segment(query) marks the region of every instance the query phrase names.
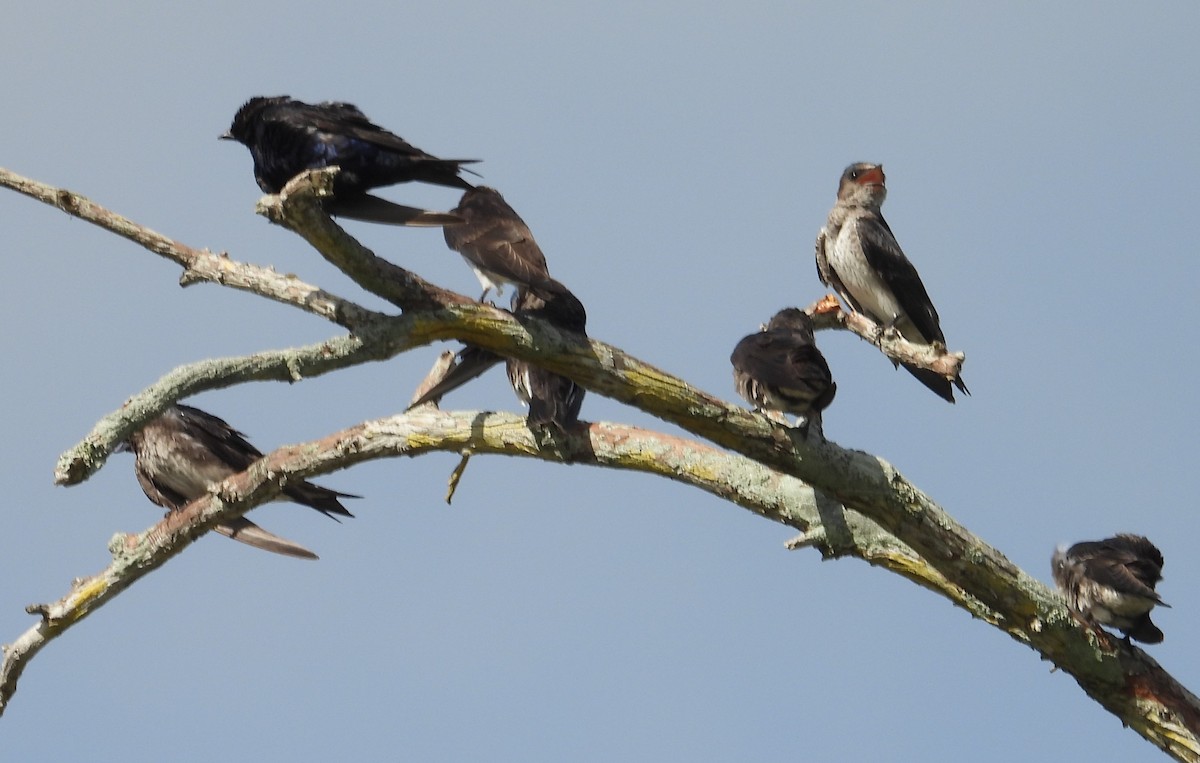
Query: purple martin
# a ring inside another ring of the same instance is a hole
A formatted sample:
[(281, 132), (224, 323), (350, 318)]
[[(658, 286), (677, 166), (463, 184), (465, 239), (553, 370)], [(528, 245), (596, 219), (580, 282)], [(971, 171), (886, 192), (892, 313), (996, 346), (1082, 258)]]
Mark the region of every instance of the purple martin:
[(465, 220), (462, 224), (445, 227), (443, 231), (447, 246), (460, 254), (475, 273), (483, 289), (480, 302), (486, 298), (488, 291), (493, 290), (500, 295), (504, 286), (510, 284), (516, 287), (545, 285), (550, 279), (546, 259), (527, 225), (497, 191), (489, 187), (481, 186), (464, 192), (458, 206), (450, 211)]
[(1057, 586), (1071, 608), (1088, 622), (1112, 626), (1122, 631), (1127, 642), (1131, 639), (1146, 643), (1161, 643), (1164, 637), (1162, 631), (1150, 620), (1150, 612), (1155, 605), (1168, 607), (1155, 591), (1155, 586), (1162, 578), (1163, 558), (1159, 549), (1143, 536), (1128, 534), (1120, 534), (1104, 540), (1077, 543), (1069, 548), (1058, 547), (1052, 558), (1052, 573)]
[(821, 412), (835, 399), (836, 387), (827, 362), (815, 344), (812, 318), (800, 309), (788, 308), (774, 314), (765, 330), (744, 337), (736, 346), (731, 356), (735, 386), (739, 394), (758, 410), (770, 410), (790, 413), (804, 419), (800, 429), (806, 436), (812, 422), (817, 421), (819, 432)]
[[(531, 362), (512, 358), (507, 359), (488, 350), (469, 345), (458, 353), (457, 362), (442, 381), (435, 385), (410, 406), (410, 410), (442, 396), (484, 373), (493, 366), (505, 361), (509, 380), (519, 400), (529, 408), (527, 423), (532, 428), (554, 427), (563, 432), (577, 423), (585, 390), (568, 378), (551, 372)], [(528, 317), (541, 319), (561, 330), (586, 335), (586, 311), (578, 299), (562, 284), (551, 280), (548, 285), (533, 287), (521, 286), (512, 301), (513, 314), (519, 321)]]
[[(904, 254), (881, 213), (881, 205), (886, 197), (885, 176), (881, 165), (857, 163), (846, 168), (841, 177), (836, 202), (817, 240), (816, 259), (818, 274), (822, 282), (834, 290), (852, 310), (866, 315), (883, 327), (894, 327), (908, 341), (920, 344), (946, 344), (938, 315), (915, 268)], [(926, 386), (948, 402), (955, 403), (951, 382), (936, 372), (903, 363), (905, 369)], [(971, 394), (960, 377), (952, 382), (962, 393)]]
[[(192, 501), (207, 494), (211, 486), (245, 469), (264, 455), (223, 419), (190, 406), (176, 403), (132, 434), (117, 449), (135, 453), (135, 474), (144, 492), (151, 501), (171, 512), (180, 510)], [(292, 542), (269, 533), (243, 516), (214, 528), (224, 535), (264, 550), (295, 557), (317, 559), (314, 553)], [(318, 486), (303, 480), (291, 480), (282, 488), (283, 498), (312, 507), (332, 518), (353, 516), (338, 499), (359, 497)]]
[(455, 216), (402, 206), (367, 193), (371, 188), (416, 181), (463, 189), (474, 187), (459, 176), (461, 166), (478, 160), (442, 160), (418, 149), (396, 135), (371, 122), (355, 105), (339, 102), (305, 103), (286, 96), (251, 98), (237, 111), (229, 131), (219, 137), (240, 142), (251, 150), (257, 184), (266, 193), (278, 194), (290, 179), (306, 170), (336, 166), (341, 168), (334, 181), (334, 198), (326, 202), (326, 210), (335, 215), (373, 222), (404, 225), (441, 225), (462, 222)]

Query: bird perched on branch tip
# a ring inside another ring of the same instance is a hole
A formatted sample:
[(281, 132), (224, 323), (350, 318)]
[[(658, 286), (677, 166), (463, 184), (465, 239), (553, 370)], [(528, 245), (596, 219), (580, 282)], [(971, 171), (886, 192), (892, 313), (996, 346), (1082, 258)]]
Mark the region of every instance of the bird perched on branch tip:
[[(881, 206), (886, 197), (885, 177), (882, 166), (868, 163), (855, 163), (846, 168), (841, 176), (836, 202), (816, 241), (816, 263), (820, 280), (835, 291), (852, 310), (864, 314), (885, 328), (895, 328), (908, 342), (946, 345), (938, 314), (915, 268), (902, 251), (881, 212)], [(951, 380), (936, 372), (903, 362), (903, 367), (923, 384), (948, 402), (955, 403), (952, 384), (965, 394), (970, 394), (960, 375)]]

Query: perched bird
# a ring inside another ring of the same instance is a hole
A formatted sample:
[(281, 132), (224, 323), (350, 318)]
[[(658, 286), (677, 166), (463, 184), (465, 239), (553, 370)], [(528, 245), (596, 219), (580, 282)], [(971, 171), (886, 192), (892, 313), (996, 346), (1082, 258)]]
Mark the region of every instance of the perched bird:
[[(193, 500), (205, 495), (211, 486), (245, 469), (264, 455), (222, 419), (191, 406), (174, 404), (131, 436), (117, 449), (135, 453), (135, 473), (144, 492), (151, 501), (171, 512), (180, 510)], [(219, 525), (215, 529), (226, 536), (265, 550), (295, 557), (317, 559), (314, 553), (292, 542), (269, 533), (243, 516)], [(281, 489), (284, 498), (312, 507), (332, 518), (353, 516), (338, 499), (359, 497), (318, 486), (303, 480), (291, 480)]]
[(820, 422), (821, 413), (835, 399), (836, 387), (827, 362), (815, 344), (812, 318), (800, 309), (788, 308), (774, 314), (765, 330), (744, 337), (736, 346), (730, 358), (733, 367), (734, 383), (739, 394), (758, 410), (770, 410), (790, 413), (804, 419), (801, 430), (806, 436), (812, 421)]
[(248, 147), (254, 160), (255, 178), (263, 192), (278, 194), (290, 179), (306, 170), (335, 166), (341, 168), (334, 181), (334, 198), (325, 203), (330, 214), (374, 222), (405, 225), (441, 225), (462, 222), (457, 216), (426, 211), (399, 205), (367, 193), (369, 189), (405, 182), (418, 181), (467, 190), (474, 186), (459, 176), (461, 166), (477, 160), (442, 160), (418, 149), (396, 135), (371, 122), (356, 106), (339, 102), (305, 103), (286, 96), (251, 98), (237, 111), (229, 131), (219, 137), (236, 141)]
[(462, 224), (445, 227), (443, 232), (448, 247), (460, 253), (475, 273), (483, 289), (480, 300), (484, 301), (489, 290), (493, 290), (500, 295), (504, 286), (510, 284), (516, 287), (545, 285), (550, 279), (546, 259), (525, 222), (506, 202), (498, 191), (481, 185), (465, 192), (458, 205), (451, 212), (465, 220)]
[(1164, 637), (1162, 631), (1150, 620), (1150, 612), (1155, 605), (1168, 607), (1155, 591), (1155, 586), (1162, 578), (1163, 558), (1160, 551), (1145, 537), (1129, 534), (1120, 534), (1104, 540), (1076, 543), (1068, 549), (1059, 546), (1052, 558), (1052, 572), (1057, 586), (1071, 609), (1089, 622), (1112, 626), (1122, 631), (1127, 642), (1130, 638), (1146, 643), (1160, 643)]
[[(907, 341), (922, 344), (945, 343), (938, 315), (915, 268), (905, 256), (881, 213), (881, 206), (886, 196), (885, 178), (882, 166), (868, 163), (855, 163), (846, 168), (841, 177), (836, 203), (818, 237), (816, 245), (816, 265), (821, 282), (833, 289), (855, 311), (866, 315), (885, 327), (895, 327)], [(938, 373), (904, 363), (907, 371), (946, 401), (955, 402), (951, 382)], [(971, 394), (960, 377), (952, 382), (962, 393)]]
[[(527, 361), (512, 358), (506, 359), (488, 350), (469, 345), (458, 353), (456, 364), (442, 380), (414, 402), (410, 409), (438, 399), (505, 360), (510, 383), (521, 402), (529, 407), (527, 422), (530, 427), (539, 428), (551, 425), (563, 432), (577, 422), (585, 390), (566, 377), (553, 373)], [(548, 286), (533, 287), (521, 286), (512, 301), (513, 314), (519, 320), (529, 317), (541, 319), (564, 331), (586, 334), (586, 312), (579, 300), (562, 284), (552, 280)]]

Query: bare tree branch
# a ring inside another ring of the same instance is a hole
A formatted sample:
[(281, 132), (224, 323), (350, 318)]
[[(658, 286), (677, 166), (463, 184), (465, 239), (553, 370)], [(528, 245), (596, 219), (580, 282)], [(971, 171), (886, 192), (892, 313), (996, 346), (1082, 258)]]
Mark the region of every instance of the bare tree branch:
[[(274, 498), (289, 479), (323, 474), (367, 460), (444, 451), (515, 455), (561, 462), (565, 457), (556, 449), (543, 449), (522, 418), (513, 415), (478, 412), (444, 413), (426, 406), (410, 414), (367, 422), (311, 443), (277, 449), (243, 473), (227, 479), (210, 494), (135, 536), (119, 534), (108, 544), (114, 561), (102, 572), (76, 581), (68, 594), (56, 602), (28, 606), (29, 613), (41, 615), (41, 620), (6, 648), (0, 671), (0, 715), (4, 710), (26, 665), (44, 646), (145, 575), (159, 567), (215, 525), (240, 515)], [(868, 519), (837, 504), (796, 479), (777, 473), (751, 460), (686, 439), (617, 424), (593, 424), (568, 433), (571, 462), (651, 473), (705, 490), (770, 519), (819, 536), (812, 544), (827, 558), (851, 556), (882, 566), (937, 592), (981, 618), (995, 621), (994, 614), (922, 561), (913, 552)]]
[(952, 381), (960, 375), (965, 356), (962, 352), (950, 352), (941, 344), (925, 345), (911, 343), (894, 329), (887, 330), (862, 313), (844, 311), (833, 293), (825, 296), (805, 309), (813, 317), (815, 329), (838, 329), (850, 331), (878, 348), (886, 356), (894, 362), (901, 362), (934, 371)]
[(359, 286), (405, 310), (423, 310), (475, 301), (462, 295), (437, 287), (411, 272), (377, 256), (348, 234), (325, 213), (319, 201), (330, 196), (337, 167), (302, 173), (288, 183), (278, 196), (265, 196), (258, 202), (257, 211), (272, 221), (299, 234), (325, 258), (352, 278)]
[(353, 329), (381, 315), (304, 282), (292, 275), (281, 275), (272, 269), (236, 262), (223, 253), (217, 254), (184, 245), (108, 210), (73, 192), (41, 183), (0, 168), (0, 184), (62, 210), (80, 219), (120, 235), (185, 268), (179, 283), (184, 286), (199, 282), (211, 282), (251, 293), (300, 308), (349, 329)]
[[(823, 522), (799, 527), (804, 534), (799, 543), (835, 553), (849, 553), (839, 522), (830, 522), (828, 507), (842, 505), (862, 514), (908, 549), (893, 564), (912, 568), (908, 577), (942, 593), (1070, 673), (1090, 696), (1159, 747), (1181, 760), (1200, 760), (1200, 702), (1139, 649), (1115, 642), (1103, 632), (1080, 626), (1055, 594), (964, 528), (884, 460), (816, 438), (809, 441), (796, 431), (718, 399), (607, 344), (564, 333), (537, 321), (517, 322), (510, 315), (439, 288), (374, 256), (329, 220), (319, 206), (321, 173), (310, 173), (291, 182), (280, 197), (262, 201), (265, 214), (296, 231), (361, 285), (406, 310), (405, 317), (376, 319), (350, 339), (363, 359), (377, 359), (432, 340), (454, 338), (506, 355), (533, 361), (592, 390), (640, 409), (767, 467), (778, 480), (797, 479), (820, 490)], [(364, 442), (345, 432), (322, 441), (290, 461), (288, 449), (278, 451), (246, 474), (222, 483), (221, 494), (242, 499), (241, 481), (261, 467), (274, 475), (294, 473), (305, 476), (362, 461), (383, 446), (396, 448), (386, 455), (415, 455), (407, 439), (419, 427), (426, 447), (537, 456), (552, 461), (562, 454), (543, 450), (514, 419), (511, 427), (522, 435), (491, 446), (488, 437), (510, 431), (503, 426), (482, 428), (483, 442), (473, 442), (456, 417), (424, 410), (387, 421), (401, 428), (392, 441), (381, 422)], [(227, 366), (225, 377), (187, 371), (178, 389), (193, 391), (231, 384), (239, 372)], [(869, 335), (894, 358), (920, 350)], [(731, 478), (712, 492), (740, 503), (738, 481)], [(605, 449), (593, 425), (588, 443), (594, 458)], [(149, 416), (144, 407), (121, 421), (132, 428)], [(83, 615), (69, 607), (61, 618), (46, 617), (52, 626)], [(943, 352), (930, 363), (961, 362), (961, 357)], [(220, 521), (220, 508), (204, 514), (204, 523)], [(187, 511), (206, 512), (206, 498)], [(68, 477), (87, 474), (86, 469), (65, 471)], [(669, 453), (657, 453), (650, 461), (669, 460)], [(114, 440), (110, 438), (94, 444), (101, 451)], [(589, 459), (586, 449), (572, 458)], [(843, 320), (853, 330), (852, 315)], [(99, 599), (89, 593), (89, 606)]]

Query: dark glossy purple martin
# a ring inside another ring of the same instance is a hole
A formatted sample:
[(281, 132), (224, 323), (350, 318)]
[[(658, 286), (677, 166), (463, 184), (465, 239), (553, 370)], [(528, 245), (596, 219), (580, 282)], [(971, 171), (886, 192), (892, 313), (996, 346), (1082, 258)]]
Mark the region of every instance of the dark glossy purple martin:
[[(212, 486), (235, 474), (243, 471), (264, 455), (223, 419), (190, 406), (176, 403), (129, 437), (118, 449), (134, 452), (137, 479), (147, 497), (154, 503), (172, 512), (180, 510), (192, 501), (207, 494)], [(317, 555), (303, 547), (266, 531), (243, 516), (214, 528), (224, 535), (264, 550), (295, 557), (316, 559)], [(283, 498), (314, 508), (332, 518), (353, 516), (338, 499), (359, 497), (324, 488), (302, 480), (291, 480), (282, 489)]]
[(1109, 539), (1076, 543), (1069, 548), (1058, 547), (1052, 558), (1052, 572), (1056, 584), (1071, 609), (1089, 623), (1111, 626), (1121, 631), (1127, 640), (1132, 639), (1146, 643), (1160, 643), (1164, 637), (1163, 632), (1150, 620), (1150, 612), (1156, 606), (1167, 606), (1154, 589), (1162, 577), (1163, 558), (1160, 550), (1145, 537), (1131, 534), (1119, 534)]
[(461, 222), (456, 216), (406, 207), (366, 193), (373, 188), (415, 181), (469, 190), (474, 186), (459, 176), (462, 166), (477, 160), (440, 159), (418, 149), (396, 135), (371, 122), (355, 105), (339, 102), (305, 103), (286, 96), (251, 98), (237, 111), (229, 131), (219, 137), (234, 140), (248, 147), (253, 157), (256, 182), (265, 193), (278, 194), (292, 178), (306, 170), (337, 166), (340, 170), (334, 181), (334, 198), (325, 203), (330, 214), (374, 222), (404, 225), (442, 225)]
[[(904, 254), (881, 213), (881, 206), (886, 197), (885, 177), (881, 165), (857, 163), (846, 168), (840, 180), (836, 203), (818, 237), (816, 245), (816, 263), (820, 280), (835, 291), (853, 311), (866, 315), (885, 328), (894, 327), (908, 342), (946, 345), (939, 317), (915, 268)], [(933, 371), (906, 364), (901, 365), (919, 381), (948, 402), (955, 403), (951, 381)], [(952, 383), (963, 393), (970, 394), (962, 378), (955, 378)]]
[(735, 388), (741, 396), (757, 410), (789, 413), (805, 420), (797, 426), (806, 436), (813, 422), (821, 430), (821, 413), (835, 399), (836, 387), (827, 362), (815, 344), (813, 323), (810, 316), (797, 308), (787, 308), (774, 315), (765, 330), (744, 337), (736, 346), (731, 355)]
[(464, 192), (458, 206), (450, 211), (465, 220), (462, 224), (445, 227), (443, 232), (448, 247), (460, 254), (475, 273), (484, 290), (479, 301), (483, 301), (492, 289), (500, 296), (505, 285), (517, 287), (546, 285), (550, 280), (546, 259), (528, 226), (497, 190), (481, 186)]
[[(501, 362), (505, 362), (510, 383), (519, 400), (529, 408), (527, 423), (531, 428), (554, 427), (563, 432), (576, 424), (586, 390), (567, 378), (527, 361), (504, 357), (485, 349), (469, 345), (458, 353), (456, 363), (446, 376), (412, 404), (409, 410), (439, 398), (480, 375)], [(517, 320), (536, 318), (547, 322), (559, 329), (586, 336), (586, 311), (578, 299), (563, 285), (554, 280), (537, 287), (522, 286), (512, 299), (512, 311)]]

